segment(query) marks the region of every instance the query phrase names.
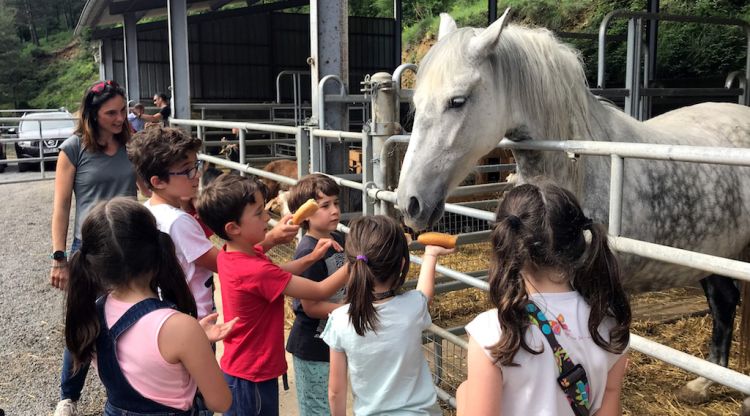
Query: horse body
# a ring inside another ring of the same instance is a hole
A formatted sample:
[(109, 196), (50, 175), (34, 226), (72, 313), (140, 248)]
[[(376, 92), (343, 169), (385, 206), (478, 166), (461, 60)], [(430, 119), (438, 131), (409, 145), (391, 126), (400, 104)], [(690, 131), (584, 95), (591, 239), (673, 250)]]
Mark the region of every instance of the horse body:
[[(439, 39), (421, 63), (414, 98), (415, 112), (414, 127), (399, 179), (398, 203), (407, 225), (420, 230), (436, 222), (442, 215), (446, 196), (469, 172), (478, 158), (492, 150), (503, 136), (513, 140), (583, 140), (690, 145), (714, 147), (750, 147), (750, 107), (723, 103), (705, 103), (677, 110), (641, 123), (610, 105), (602, 103), (588, 91), (578, 52), (558, 41), (546, 29), (531, 29), (507, 24), (507, 14), (486, 29), (457, 28), (448, 15), (442, 15)], [(631, 238), (735, 259), (750, 242), (750, 169), (707, 164), (631, 159), (625, 159), (621, 235)], [(560, 152), (514, 151), (520, 183), (539, 175), (549, 178), (576, 193), (586, 214), (597, 222), (608, 223), (610, 158), (584, 155), (572, 160)], [(637, 291), (683, 286), (706, 277), (709, 273), (629, 255), (621, 255), (625, 287)], [(726, 364), (731, 328), (738, 293), (729, 279), (716, 276), (702, 283), (707, 293), (731, 292), (721, 310), (721, 332), (711, 349), (711, 361)], [(708, 301), (715, 313), (715, 302), (719, 297)], [(708, 383), (702, 380), (699, 387), (704, 390)], [(713, 337), (717, 338), (716, 316)]]

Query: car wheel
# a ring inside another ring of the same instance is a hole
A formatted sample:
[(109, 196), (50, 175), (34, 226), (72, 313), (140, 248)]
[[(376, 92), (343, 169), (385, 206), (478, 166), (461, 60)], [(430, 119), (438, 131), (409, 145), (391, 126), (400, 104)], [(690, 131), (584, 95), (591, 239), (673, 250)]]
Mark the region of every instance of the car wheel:
[(21, 172), (25, 172), (31, 169), (32, 167), (32, 163), (28, 162), (24, 163), (19, 161), (24, 159), (21, 150), (21, 148), (16, 144), (15, 146), (16, 156), (18, 160), (19, 160), (18, 165), (18, 171)]

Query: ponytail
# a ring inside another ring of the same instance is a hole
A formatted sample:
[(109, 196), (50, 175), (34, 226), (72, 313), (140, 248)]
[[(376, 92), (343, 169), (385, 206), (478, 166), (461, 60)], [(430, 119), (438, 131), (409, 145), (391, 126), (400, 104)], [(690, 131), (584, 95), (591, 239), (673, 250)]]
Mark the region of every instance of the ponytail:
[[(591, 308), (588, 324), (588, 329), (594, 342), (599, 346), (609, 352), (619, 354), (627, 347), (629, 340), (629, 329), (631, 321), (631, 311), (627, 296), (621, 284), (620, 272), (617, 260), (608, 243), (608, 238), (605, 226), (598, 224), (587, 224), (592, 236), (591, 241), (581, 258), (582, 263), (573, 277), (572, 286), (584, 297)], [(614, 318), (615, 324), (612, 328), (609, 335), (609, 342), (605, 341), (598, 330), (601, 323), (607, 317)]]
[(65, 306), (65, 327), (64, 332), (66, 345), (74, 360), (73, 369), (76, 373), (83, 364), (89, 361), (95, 351), (95, 345), (100, 329), (99, 316), (96, 309), (96, 298), (103, 292), (102, 286), (98, 278), (87, 263), (86, 252), (82, 249), (73, 254), (69, 262), (70, 267)]
[(492, 262), (489, 273), (489, 296), (491, 303), (497, 307), (498, 318), (502, 334), (500, 341), (492, 347), (491, 355), (498, 364), (505, 366), (516, 366), (512, 359), (521, 347), (532, 354), (539, 354), (543, 351), (532, 350), (526, 342), (524, 334), (530, 323), (526, 308), (529, 302), (529, 298), (524, 281), (520, 273), (525, 264), (530, 261), (530, 255), (527, 244), (533, 237), (530, 232), (523, 224), (522, 219), (514, 215), (509, 215), (497, 223), (491, 235), (495, 257)]
[(375, 308), (373, 304), (375, 300), (373, 292), (374, 288), (374, 281), (375, 277), (370, 268), (364, 260), (356, 260), (349, 266), (349, 282), (347, 288), (347, 303), (349, 303), (349, 319), (358, 335), (363, 336), (368, 331), (376, 331), (379, 321)]
[(346, 300), (349, 305), (349, 319), (358, 335), (364, 336), (367, 331), (376, 331), (379, 324), (377, 312), (373, 304), (375, 300), (374, 289), (376, 283), (395, 291), (402, 287), (409, 269), (409, 256), (408, 245), (402, 228), (394, 219), (381, 215), (359, 217), (350, 223), (350, 232), (346, 242), (345, 250), (349, 266), (349, 281), (346, 294)]
[(155, 268), (151, 282), (151, 288), (156, 294), (161, 289), (161, 297), (165, 300), (173, 303), (180, 312), (196, 317), (197, 315), (197, 307), (193, 296), (190, 291), (182, 268), (175, 254), (175, 248), (171, 237), (166, 233), (159, 231), (158, 236), (158, 266)]

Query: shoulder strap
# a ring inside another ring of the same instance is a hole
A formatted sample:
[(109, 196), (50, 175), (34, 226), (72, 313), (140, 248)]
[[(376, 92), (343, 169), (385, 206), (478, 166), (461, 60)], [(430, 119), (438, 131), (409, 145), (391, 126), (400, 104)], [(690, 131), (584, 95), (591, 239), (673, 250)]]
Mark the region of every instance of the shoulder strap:
[(553, 332), (550, 324), (544, 313), (533, 301), (529, 301), (527, 308), (528, 315), (531, 323), (539, 328), (542, 333), (551, 347), (555, 358), (559, 373), (558, 384), (566, 395), (573, 411), (576, 416), (589, 416), (591, 406), (589, 385), (585, 369), (579, 364), (575, 364), (571, 359), (567, 352), (558, 342)]
[(166, 308), (174, 308), (173, 304), (154, 298), (147, 298), (137, 303), (127, 310), (112, 326), (109, 330), (113, 339), (116, 339), (140, 319), (147, 314), (156, 310)]

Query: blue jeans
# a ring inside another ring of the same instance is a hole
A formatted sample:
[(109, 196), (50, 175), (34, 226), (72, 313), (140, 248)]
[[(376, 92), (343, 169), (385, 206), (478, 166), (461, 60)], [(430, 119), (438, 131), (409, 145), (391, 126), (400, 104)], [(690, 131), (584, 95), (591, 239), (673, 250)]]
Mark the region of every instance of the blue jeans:
[[(81, 394), (89, 368), (89, 363), (84, 363), (77, 372), (73, 374), (73, 359), (72, 355), (66, 347), (63, 354), (63, 362), (61, 376), (60, 396), (61, 400), (70, 399), (77, 402), (80, 398)], [(70, 251), (71, 257), (74, 252), (79, 250), (81, 246), (81, 240), (74, 237)]]
[(229, 410), (222, 415), (227, 416), (279, 416), (279, 399), (278, 378), (256, 383), (251, 381), (229, 375), (224, 372), (224, 377), (229, 387), (232, 394), (232, 404)]

